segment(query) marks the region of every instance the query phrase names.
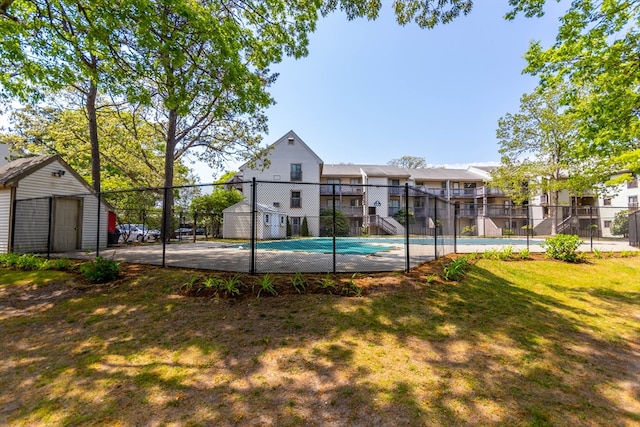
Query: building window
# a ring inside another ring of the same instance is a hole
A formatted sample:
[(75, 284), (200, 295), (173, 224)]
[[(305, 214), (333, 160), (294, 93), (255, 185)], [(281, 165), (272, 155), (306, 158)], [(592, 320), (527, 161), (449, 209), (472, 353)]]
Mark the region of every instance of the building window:
[(292, 191), (291, 194), (291, 203), (290, 207), (293, 208), (301, 208), (301, 192), (299, 191)]
[(612, 202), (612, 199), (610, 198), (604, 198), (603, 201), (603, 205), (606, 206), (610, 206)]
[(353, 207), (359, 207), (361, 206), (360, 201), (359, 199), (351, 199), (350, 202), (350, 206)]
[(628, 201), (628, 206), (630, 209), (634, 209), (638, 208), (638, 196), (629, 196)]
[(395, 215), (400, 209), (400, 201), (398, 200), (390, 200), (389, 203), (389, 210), (388, 215), (391, 216)]
[(277, 208), (280, 207), (280, 202), (273, 202), (273, 206)]
[(301, 181), (302, 179), (302, 165), (300, 164), (291, 164), (290, 180), (293, 181)]
[(612, 221), (610, 220), (605, 220), (604, 223), (604, 227), (606, 228), (610, 228)]
[(341, 180), (339, 179), (327, 179), (327, 183), (329, 192), (333, 193), (333, 189), (335, 186), (335, 193), (338, 194), (342, 191), (340, 186)]
[(265, 214), (264, 218), (265, 222), (265, 224), (270, 224), (270, 216), (269, 214)]
[(281, 226), (285, 226), (286, 224), (285, 220), (286, 220), (285, 216), (280, 216), (280, 224)]
[(401, 180), (393, 179), (389, 181), (391, 186), (391, 188), (389, 188), (389, 193), (393, 195), (397, 195), (401, 194), (400, 181)]

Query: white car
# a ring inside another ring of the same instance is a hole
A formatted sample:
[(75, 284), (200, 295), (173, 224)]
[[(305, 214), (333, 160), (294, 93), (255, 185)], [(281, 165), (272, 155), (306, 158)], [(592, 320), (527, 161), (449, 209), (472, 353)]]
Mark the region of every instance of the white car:
[(123, 243), (128, 242), (154, 242), (160, 238), (160, 232), (157, 230), (150, 230), (146, 227), (140, 224), (122, 224), (117, 227), (118, 232), (120, 233), (119, 242)]

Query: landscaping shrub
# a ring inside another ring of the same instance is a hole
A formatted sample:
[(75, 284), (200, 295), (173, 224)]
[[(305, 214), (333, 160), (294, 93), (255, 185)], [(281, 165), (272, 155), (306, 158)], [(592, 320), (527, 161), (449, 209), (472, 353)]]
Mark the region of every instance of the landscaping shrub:
[(115, 261), (96, 256), (96, 259), (81, 266), (81, 273), (93, 283), (104, 283), (116, 279), (119, 275), (119, 264)]
[(461, 279), (464, 275), (470, 266), (468, 257), (461, 257), (451, 261), (447, 264), (442, 263), (443, 271), (442, 276), (444, 280), (451, 281), (457, 281)]
[(555, 236), (547, 238), (541, 246), (545, 249), (545, 255), (549, 258), (560, 260), (567, 262), (577, 262), (580, 258), (577, 253), (577, 248), (584, 242), (576, 235), (568, 235), (560, 234)]

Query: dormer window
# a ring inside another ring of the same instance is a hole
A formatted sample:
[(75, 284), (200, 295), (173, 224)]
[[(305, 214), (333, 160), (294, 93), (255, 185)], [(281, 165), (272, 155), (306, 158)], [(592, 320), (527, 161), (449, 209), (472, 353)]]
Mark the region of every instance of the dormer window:
[(290, 175), (290, 181), (302, 181), (302, 165), (300, 164), (291, 164)]

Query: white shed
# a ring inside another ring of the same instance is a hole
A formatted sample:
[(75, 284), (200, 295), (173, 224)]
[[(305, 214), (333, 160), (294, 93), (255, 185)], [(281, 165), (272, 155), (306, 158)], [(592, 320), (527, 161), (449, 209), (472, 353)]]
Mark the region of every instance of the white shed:
[[(287, 217), (285, 212), (273, 207), (261, 204), (256, 204), (256, 229), (255, 238), (259, 240), (286, 238), (286, 231)], [(233, 239), (251, 239), (251, 204), (247, 201), (242, 201), (231, 206), (223, 210), (223, 237)]]
[(0, 253), (16, 252), (20, 253), (33, 252), (63, 252), (75, 250), (95, 249), (98, 244), (102, 248), (107, 246), (107, 222), (109, 207), (105, 202), (98, 204), (99, 198), (85, 180), (57, 155), (22, 158), (12, 161), (0, 167)]

